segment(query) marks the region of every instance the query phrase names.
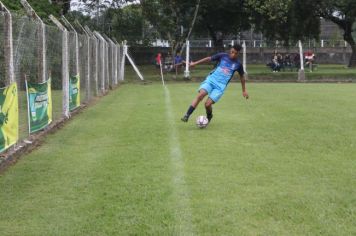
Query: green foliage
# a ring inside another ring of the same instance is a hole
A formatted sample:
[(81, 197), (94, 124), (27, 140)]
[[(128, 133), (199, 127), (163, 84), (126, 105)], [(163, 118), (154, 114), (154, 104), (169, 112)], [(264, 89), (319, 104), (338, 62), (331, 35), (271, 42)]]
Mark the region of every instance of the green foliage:
[(162, 39), (166, 39), (170, 42), (173, 49), (173, 55), (176, 51), (180, 51), (185, 39), (188, 35), (194, 17), (194, 13), (196, 9), (197, 1), (185, 0), (175, 0), (171, 1), (159, 0), (153, 0), (151, 1), (142, 1), (141, 4), (143, 11), (143, 15), (145, 18), (154, 28), (159, 34)]
[(87, 26), (93, 29), (94, 29), (94, 25), (95, 21), (93, 21), (91, 17), (88, 15), (84, 15), (82, 12), (78, 11), (71, 11), (67, 13), (65, 17), (66, 17), (69, 22), (73, 22), (77, 21), (83, 26)]
[[(49, 15), (51, 14), (55, 16), (60, 16), (60, 15), (62, 11), (61, 5), (53, 4), (55, 3), (51, 4), (48, 0), (28, 0), (28, 2), (36, 12), (42, 19), (48, 19)], [(20, 0), (2, 0), (3, 3), (12, 11), (23, 11), (23, 8), (20, 2)]]
[(292, 4), (292, 0), (281, 1), (281, 0), (247, 0), (246, 3), (247, 6), (254, 10), (254, 12), (264, 16), (266, 20), (278, 20), (283, 22), (287, 22), (287, 17), (286, 12), (288, 12)]
[(222, 50), (223, 46), (223, 40), (226, 36), (231, 35), (236, 35), (241, 31), (249, 29), (250, 25), (247, 12), (242, 0), (211, 0), (207, 1), (202, 1), (200, 10), (197, 25), (198, 34), (203, 34), (208, 32), (210, 36), (213, 40), (214, 45), (217, 50)]
[(130, 45), (134, 45), (138, 43), (143, 40), (147, 43), (150, 41), (150, 34), (149, 27), (143, 17), (142, 8), (138, 5), (131, 5), (121, 8), (112, 8), (108, 9), (98, 18), (94, 18), (93, 20), (96, 24), (95, 28), (111, 37), (115, 38), (119, 41), (127, 40)]
[(20, 3), (20, 0), (1, 0), (2, 2), (9, 10), (18, 11), (22, 9), (22, 7)]
[(30, 0), (28, 1), (35, 10), (39, 16), (43, 19), (48, 19), (49, 15), (60, 16), (62, 10), (60, 6), (55, 4), (50, 4), (49, 1), (45, 0)]
[(342, 0), (338, 1), (330, 0), (317, 0), (313, 1), (305, 0), (291, 0), (285, 1), (271, 0), (267, 1), (255, 0), (247, 0), (247, 5), (250, 10), (252, 19), (255, 24), (257, 29), (263, 32), (270, 39), (283, 39), (288, 45), (290, 41), (301, 39), (309, 38), (318, 38), (320, 31), (320, 16), (338, 25), (344, 32), (344, 40), (346, 40), (352, 48), (353, 53), (350, 59), (349, 66), (356, 66), (356, 45), (355, 38), (353, 35), (354, 28), (353, 27), (356, 21), (356, 1), (352, 0)]
[(314, 4), (308, 1), (298, 0), (281, 1), (275, 0), (265, 1), (249, 0), (247, 3), (247, 7), (250, 13), (250, 18), (256, 30), (262, 32), (267, 39), (276, 40), (282, 40), (285, 44), (287, 46), (298, 40), (309, 39), (313, 38), (318, 39), (320, 32), (320, 19), (317, 15), (312, 7), (309, 5)]

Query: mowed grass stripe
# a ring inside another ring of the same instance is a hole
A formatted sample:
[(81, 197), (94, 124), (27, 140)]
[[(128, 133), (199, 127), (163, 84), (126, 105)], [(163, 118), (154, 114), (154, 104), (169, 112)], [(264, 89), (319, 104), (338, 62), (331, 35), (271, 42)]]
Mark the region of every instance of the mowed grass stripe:
[(174, 233), (176, 229), (174, 214), (175, 210), (172, 201), (171, 162), (170, 157), (163, 90), (161, 86), (125, 85), (105, 97), (95, 106), (88, 109), (55, 134), (48, 137), (42, 147), (27, 156), (0, 177), (0, 235), (101, 235), (153, 234)]
[(189, 208), (179, 209), (177, 189), (172, 180), (175, 173), (171, 155), (172, 134), (171, 129), (173, 123), (184, 166), (184, 187), (190, 209), (192, 232), (197, 235), (356, 235), (356, 193), (356, 111), (354, 107), (356, 96), (354, 84), (247, 84), (252, 99), (247, 102), (242, 98), (240, 85), (236, 83), (231, 84), (220, 102), (214, 106), (214, 119), (207, 129), (195, 128), (194, 117), (205, 113), (203, 105), (199, 107), (188, 124), (179, 121), (196, 94), (197, 84), (168, 84), (170, 91), (172, 120), (167, 119), (166, 100), (161, 84), (141, 85), (125, 85), (101, 100), (97, 106), (88, 109), (55, 134), (48, 136), (45, 145), (26, 157), (0, 177), (0, 235), (177, 235), (181, 233), (176, 215)]
[[(252, 98), (247, 102), (241, 97), (241, 85), (232, 83), (221, 101), (214, 106), (214, 119), (205, 131), (194, 128), (194, 117), (205, 113), (203, 105), (199, 107), (189, 123), (179, 125), (180, 137), (186, 168), (186, 181), (190, 189), (193, 222), (196, 234), (207, 235), (352, 235), (356, 233), (355, 217), (356, 213), (356, 135), (356, 110), (352, 108), (356, 100), (355, 85), (343, 84), (249, 84), (248, 89)], [(176, 117), (182, 114), (196, 92), (197, 85), (188, 86), (183, 84), (176, 86), (172, 93), (172, 101), (176, 106)]]
[(179, 134), (175, 124), (178, 119), (173, 113), (174, 106), (171, 101), (171, 97), (169, 87), (164, 86), (165, 95), (165, 99), (167, 119), (169, 126), (170, 137), (169, 138), (170, 154), (172, 165), (172, 179), (173, 177), (172, 186), (174, 187), (174, 191), (176, 208), (176, 213), (177, 233), (180, 235), (193, 235), (192, 217), (191, 213), (190, 202), (190, 197), (189, 190), (186, 183), (185, 178), (185, 167), (181, 149), (180, 145)]

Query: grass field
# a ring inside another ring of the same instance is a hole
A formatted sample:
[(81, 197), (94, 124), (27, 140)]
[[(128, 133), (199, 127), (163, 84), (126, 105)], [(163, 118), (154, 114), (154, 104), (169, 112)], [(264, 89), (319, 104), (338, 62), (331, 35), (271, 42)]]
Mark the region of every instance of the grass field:
[(166, 90), (158, 83), (147, 84), (125, 84), (79, 115), (57, 133), (48, 136), (41, 147), (24, 158), (0, 176), (0, 235), (356, 235), (356, 111), (354, 107), (356, 96), (354, 84), (247, 84), (251, 97), (248, 102), (242, 99), (239, 83), (232, 83), (223, 98), (214, 108), (214, 120), (205, 130), (196, 129), (193, 118), (205, 112), (200, 106), (188, 124), (180, 122), (180, 118), (186, 110), (198, 85), (194, 83), (169, 83)]
[[(307, 80), (334, 79), (332, 80), (352, 79), (356, 81), (356, 68), (347, 68), (343, 65), (318, 65), (317, 69), (310, 73), (306, 67), (305, 71)], [(253, 65), (248, 64), (247, 69), (250, 79), (259, 80), (263, 79), (264, 80), (297, 80), (298, 74), (296, 70), (292, 72), (288, 71), (288, 70), (276, 73), (274, 73), (265, 65)], [(191, 76), (193, 80), (202, 80), (207, 76), (209, 72), (213, 70), (213, 65), (199, 65), (191, 70)], [(150, 80), (155, 81), (160, 79), (159, 72), (153, 65), (146, 65), (142, 66), (139, 66), (139, 68), (142, 72), (146, 80)], [(177, 75), (177, 77), (175, 73), (165, 73), (165, 78), (169, 80), (174, 80), (178, 81), (183, 80), (183, 74), (184, 68), (182, 71)], [(126, 66), (126, 78), (133, 80), (137, 80), (138, 78), (131, 66)]]

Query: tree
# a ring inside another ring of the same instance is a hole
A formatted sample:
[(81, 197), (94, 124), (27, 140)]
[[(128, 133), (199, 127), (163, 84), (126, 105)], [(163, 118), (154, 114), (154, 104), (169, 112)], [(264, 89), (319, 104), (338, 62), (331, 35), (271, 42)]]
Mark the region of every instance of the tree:
[(119, 41), (127, 40), (130, 45), (138, 44), (142, 43), (146, 45), (150, 43), (151, 39), (151, 33), (149, 29), (149, 26), (143, 18), (142, 9), (140, 5), (128, 5), (121, 8), (108, 8), (105, 12), (101, 17), (100, 22), (102, 22), (99, 31), (103, 32), (109, 36), (114, 38)]
[[(345, 41), (349, 44), (352, 50), (352, 54), (348, 66), (351, 67), (356, 67), (356, 39), (354, 33), (356, 30), (355, 24), (356, 24), (356, 0), (340, 0), (336, 1), (330, 0), (317, 0), (314, 4), (314, 9), (318, 16), (322, 17), (327, 20), (331, 21), (340, 27), (344, 32), (343, 36)], [(305, 0), (302, 2), (306, 2)]]
[(164, 0), (141, 0), (141, 4), (144, 16), (147, 21), (157, 30), (161, 37), (161, 38), (166, 39), (170, 42), (172, 55), (175, 55), (176, 52), (180, 52), (184, 46), (185, 41), (189, 38), (192, 32), (198, 13), (200, 5), (200, 0), (191, 1), (189, 0), (172, 0), (168, 1)]
[(106, 10), (111, 8), (116, 9), (121, 8), (126, 5), (132, 3), (137, 3), (140, 1), (134, 0), (77, 0), (78, 4), (79, 2), (81, 6), (83, 6), (81, 10), (88, 14), (92, 16), (96, 15), (96, 17), (100, 16), (101, 12), (105, 12)]
[(60, 8), (62, 12), (60, 13), (63, 15), (67, 14), (70, 10), (70, 6), (71, 0), (50, 0), (51, 3), (59, 7)]
[(215, 50), (218, 51), (222, 50), (224, 46), (223, 43), (224, 38), (228, 35), (235, 35), (242, 31), (250, 28), (249, 18), (244, 4), (244, 0), (211, 0), (207, 1), (203, 1), (201, 4), (201, 7), (198, 19), (198, 29), (200, 33), (204, 32), (208, 32), (210, 37), (212, 38)]
[(92, 19), (89, 15), (86, 15), (84, 14), (80, 11), (74, 10), (76, 11), (71, 11), (66, 14), (66, 16), (65, 16), (68, 21), (74, 23), (76, 21), (77, 21), (83, 26), (88, 26), (90, 28), (94, 28), (94, 23)]
[(250, 15), (251, 22), (256, 30), (262, 32), (267, 39), (274, 40), (283, 40), (284, 46), (288, 46), (298, 40), (309, 39), (313, 38), (317, 39), (320, 33), (320, 18), (315, 14), (310, 6), (310, 2), (306, 2), (305, 4), (300, 4), (300, 1), (296, 0), (289, 0), (285, 1), (273, 0), (262, 1), (256, 0), (249, 0), (245, 3)]
[(263, 1), (259, 0), (248, 0), (246, 5), (249, 9), (251, 17), (259, 30), (261, 30), (267, 37), (271, 38), (284, 40), (286, 44), (294, 40), (309, 38), (318, 38), (320, 33), (320, 19), (321, 17), (334, 23), (340, 27), (344, 31), (343, 38), (352, 47), (352, 54), (349, 63), (349, 67), (356, 67), (356, 42), (353, 33), (356, 30), (354, 26), (356, 21), (356, 0), (316, 0), (312, 1), (304, 0), (289, 0), (285, 1), (275, 0), (267, 0)]
[[(51, 3), (50, 1), (46, 0), (28, 0), (29, 3), (40, 17), (43, 19), (48, 19), (49, 14), (52, 14), (56, 16), (59, 16), (66, 10), (62, 8), (64, 7), (68, 8), (68, 6), (64, 4), (64, 5), (55, 2)], [(2, 2), (10, 9), (8, 10), (17, 11), (21, 11), (23, 8), (20, 2), (20, 0), (2, 0)], [(69, 1), (67, 0), (67, 4), (69, 4)]]

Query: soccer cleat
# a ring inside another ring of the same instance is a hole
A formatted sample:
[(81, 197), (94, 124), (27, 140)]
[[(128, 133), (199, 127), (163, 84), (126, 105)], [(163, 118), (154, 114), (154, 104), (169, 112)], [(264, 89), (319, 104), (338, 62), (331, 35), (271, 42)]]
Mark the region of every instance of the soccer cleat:
[(213, 118), (213, 114), (209, 114), (211, 115), (207, 115), (207, 118), (209, 122), (209, 124), (212, 118)]
[(187, 115), (183, 115), (185, 116), (180, 119), (184, 122), (188, 122), (189, 116)]

